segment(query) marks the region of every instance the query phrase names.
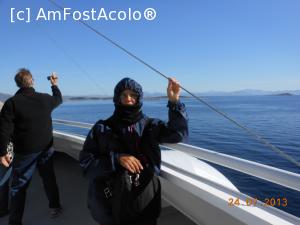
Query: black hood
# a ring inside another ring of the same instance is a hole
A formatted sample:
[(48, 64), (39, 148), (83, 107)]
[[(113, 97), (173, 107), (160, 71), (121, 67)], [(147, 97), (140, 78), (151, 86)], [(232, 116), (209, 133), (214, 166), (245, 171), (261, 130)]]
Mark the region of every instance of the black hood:
[[(140, 120), (143, 116), (142, 109), (143, 93), (141, 85), (132, 79), (130, 78), (124, 78), (120, 81), (119, 81), (114, 90), (114, 96), (113, 100), (115, 105), (115, 110), (113, 115), (114, 121), (118, 122), (116, 121), (122, 122), (128, 125), (131, 124), (135, 123)], [(122, 105), (120, 97), (121, 93), (125, 90), (130, 90), (135, 92), (138, 96), (137, 101), (135, 105), (131, 106)]]
[(116, 106), (121, 104), (120, 97), (121, 93), (125, 90), (127, 89), (133, 91), (138, 94), (137, 103), (137, 104), (140, 108), (142, 105), (143, 99), (143, 95), (142, 86), (134, 80), (130, 78), (123, 78), (122, 80), (118, 82), (118, 83), (115, 87), (114, 92), (114, 96), (113, 100)]

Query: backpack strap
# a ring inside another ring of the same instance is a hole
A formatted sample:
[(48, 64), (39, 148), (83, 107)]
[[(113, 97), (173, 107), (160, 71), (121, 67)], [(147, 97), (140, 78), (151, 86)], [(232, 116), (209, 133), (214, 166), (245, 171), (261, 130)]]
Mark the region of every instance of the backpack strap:
[(105, 120), (98, 120), (92, 129), (91, 134), (90, 134), (92, 139), (95, 140), (95, 141), (99, 147), (99, 156), (105, 156), (108, 152), (107, 153), (108, 146), (110, 143), (112, 139), (111, 137), (112, 135), (112, 129), (108, 126), (106, 125)]

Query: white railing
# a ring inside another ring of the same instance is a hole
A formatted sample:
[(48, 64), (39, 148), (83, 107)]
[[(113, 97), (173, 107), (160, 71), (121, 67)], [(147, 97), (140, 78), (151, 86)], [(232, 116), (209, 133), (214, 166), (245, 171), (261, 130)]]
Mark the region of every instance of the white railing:
[[(295, 190), (300, 191), (300, 174), (295, 173), (287, 171), (270, 166), (255, 162), (228, 155), (221, 153), (216, 152), (202, 148), (182, 143), (176, 144), (164, 144), (160, 146), (170, 149), (173, 149), (181, 151), (200, 159), (202, 159), (216, 164), (222, 166), (250, 175), (284, 186)], [(53, 120), (53, 123), (57, 124), (61, 124), (71, 126), (90, 129), (92, 126), (92, 124), (76, 122), (72, 121), (60, 120)]]
[(241, 172), (275, 183), (295, 190), (300, 191), (300, 174), (295, 173), (280, 169), (270, 166), (248, 160), (243, 159), (225, 154), (186, 144), (182, 143), (177, 144), (164, 144), (163, 146), (168, 148), (173, 149), (184, 152), (193, 156), (197, 158), (205, 160), (237, 171)]

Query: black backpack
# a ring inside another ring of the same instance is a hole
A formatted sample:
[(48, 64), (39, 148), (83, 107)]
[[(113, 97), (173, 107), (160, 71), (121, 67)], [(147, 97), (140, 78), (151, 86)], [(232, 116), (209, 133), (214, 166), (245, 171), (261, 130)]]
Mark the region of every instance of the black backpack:
[[(111, 205), (112, 213), (116, 225), (123, 224), (133, 224), (137, 220), (141, 218), (146, 217), (154, 218), (158, 217), (161, 210), (161, 187), (160, 182), (158, 176), (154, 173), (154, 169), (151, 164), (143, 165), (143, 169), (144, 168), (140, 174), (133, 174), (128, 171), (124, 169), (118, 172), (110, 179), (106, 182), (107, 186), (104, 190), (104, 193), (110, 204)], [(150, 125), (151, 119), (147, 119), (145, 123), (145, 129), (149, 123)], [(109, 126), (109, 118), (105, 124)], [(113, 131), (113, 127), (110, 127)]]
[(113, 182), (112, 191), (112, 195), (110, 201), (112, 209), (112, 213), (114, 220), (116, 224), (121, 224), (133, 222), (141, 218), (143, 213), (148, 214), (146, 209), (155, 204), (155, 208), (151, 207), (151, 214), (155, 213), (155, 217), (159, 215), (160, 209), (160, 202), (157, 201), (158, 198), (160, 201), (160, 195), (161, 189), (159, 179), (156, 175), (153, 174), (152, 169), (145, 168), (141, 174), (131, 174), (126, 170), (116, 176)]

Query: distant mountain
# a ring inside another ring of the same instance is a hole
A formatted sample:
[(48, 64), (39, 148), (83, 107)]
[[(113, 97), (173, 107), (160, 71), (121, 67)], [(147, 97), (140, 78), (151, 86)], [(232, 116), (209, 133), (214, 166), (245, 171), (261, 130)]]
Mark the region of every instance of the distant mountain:
[(11, 98), (11, 95), (0, 93), (0, 101), (2, 102), (6, 101), (10, 96)]
[(295, 95), (300, 95), (300, 90), (295, 90), (293, 91), (287, 91), (287, 92), (292, 94)]
[[(264, 95), (300, 95), (300, 90), (293, 90), (271, 91), (267, 91), (252, 89), (243, 89), (245, 90), (234, 91), (230, 92), (218, 91), (196, 92), (195, 95), (200, 96), (245, 96)], [(106, 100), (114, 98), (112, 96), (102, 95), (89, 95), (85, 96), (83, 95), (81, 96), (63, 96), (63, 97), (65, 101), (72, 100)], [(167, 98), (166, 93), (154, 92), (146, 92), (148, 91), (144, 92), (144, 96), (146, 99), (150, 99)], [(10, 97), (12, 96), (8, 94), (0, 93), (0, 101), (4, 102), (4, 101)], [(182, 96), (185, 97), (189, 97), (189, 94), (188, 94), (183, 91), (182, 92)]]
[(112, 97), (104, 95), (84, 95), (82, 96), (63, 96), (63, 100), (65, 101), (80, 100), (103, 100), (112, 99)]
[[(231, 91), (233, 92), (217, 91), (197, 92), (193, 93), (199, 96), (242, 96), (263, 95), (278, 95), (286, 93), (290, 93), (292, 95), (300, 95), (300, 90), (292, 90), (272, 91), (268, 91), (252, 89), (243, 89), (245, 90)], [(88, 99), (111, 99), (112, 97), (113, 96), (103, 95), (83, 95), (81, 96), (64, 96), (64, 99), (67, 100)], [(151, 92), (145, 91), (144, 93), (144, 97), (147, 98), (162, 98), (166, 97), (166, 93), (164, 92)], [(190, 96), (186, 92), (182, 91), (182, 96)]]
[[(111, 96), (65, 96), (63, 97), (64, 101), (81, 100), (111, 100), (114, 98)], [(164, 98), (166, 98), (168, 97), (161, 94), (162, 95), (158, 95), (154, 94), (156, 95), (148, 95), (144, 96), (144, 99), (152, 100)]]
[(281, 94), (276, 94), (274, 95), (281, 96), (292, 96), (294, 94), (288, 93), (279, 93)]
[(267, 91), (251, 89), (244, 89), (246, 90), (242, 90), (230, 92), (221, 92), (215, 91), (203, 92), (195, 93), (196, 95), (201, 96), (246, 96), (263, 95), (279, 95), (283, 94), (288, 93), (292, 95), (300, 95), (300, 90), (291, 90), (273, 91)]

